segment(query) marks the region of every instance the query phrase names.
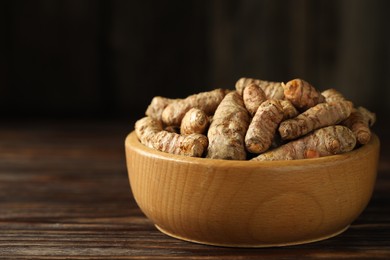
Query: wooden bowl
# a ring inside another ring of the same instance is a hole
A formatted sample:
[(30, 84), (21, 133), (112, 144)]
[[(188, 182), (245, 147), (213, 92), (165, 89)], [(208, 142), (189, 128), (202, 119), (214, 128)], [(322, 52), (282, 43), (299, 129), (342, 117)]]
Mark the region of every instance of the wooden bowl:
[(135, 199), (141, 209), (160, 231), (172, 237), (194, 242), (211, 245), (239, 247), (264, 247), (293, 245), (323, 240), (337, 235), (346, 230), (365, 208), (371, 197), (376, 178), (380, 144), (377, 136), (373, 135), (370, 143), (345, 154), (306, 160), (258, 162), (252, 161), (236, 161), (195, 158), (173, 155), (153, 150), (142, 145), (133, 131), (126, 139), (125, 143), (127, 164), (131, 188)]

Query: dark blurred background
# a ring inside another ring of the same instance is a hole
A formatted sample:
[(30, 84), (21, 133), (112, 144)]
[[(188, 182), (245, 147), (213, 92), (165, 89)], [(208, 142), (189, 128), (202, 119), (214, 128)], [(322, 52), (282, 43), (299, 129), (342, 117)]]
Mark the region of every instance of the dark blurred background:
[(382, 0), (211, 0), (162, 1), (86, 0), (66, 0), (62, 1), (44, 0), (8, 0), (0, 2), (0, 106), (2, 118), (114, 118), (140, 118), (153, 96), (160, 95), (175, 98), (220, 87), (233, 88), (237, 79), (244, 76), (277, 81), (285, 81), (299, 77), (305, 79), (321, 90), (332, 87), (337, 89), (357, 104), (365, 106), (379, 114), (390, 112), (390, 28), (388, 20), (390, 1)]

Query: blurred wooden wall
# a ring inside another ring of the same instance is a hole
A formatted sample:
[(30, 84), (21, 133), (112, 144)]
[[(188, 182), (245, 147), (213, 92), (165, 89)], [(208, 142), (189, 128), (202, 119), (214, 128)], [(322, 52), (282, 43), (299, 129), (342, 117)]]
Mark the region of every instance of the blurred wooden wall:
[(359, 104), (364, 105), (377, 109), (385, 107), (389, 110), (390, 92), (390, 83), (389, 79), (390, 71), (390, 28), (387, 18), (390, 7), (390, 1), (366, 1), (362, 0), (324, 1), (299, 0), (293, 1), (233, 1), (229, 6), (222, 0), (214, 2), (214, 9), (215, 14), (213, 34), (212, 79), (217, 84), (228, 84), (243, 75), (254, 76), (266, 79), (287, 81), (292, 78), (299, 77), (306, 79), (320, 89), (337, 88), (349, 98)]
[(2, 117), (40, 116), (44, 117), (103, 116), (140, 117), (153, 96), (183, 97), (190, 94), (219, 87), (233, 88), (235, 81), (242, 75), (270, 80), (286, 81), (298, 77), (304, 78), (320, 89), (332, 87), (339, 89), (350, 99), (373, 110), (390, 111), (390, 32), (387, 17), (390, 1), (382, 0), (247, 0), (243, 1), (233, 0), (143, 1), (65, 0), (61, 1), (43, 0), (33, 1), (21, 0), (0, 2), (0, 107)]

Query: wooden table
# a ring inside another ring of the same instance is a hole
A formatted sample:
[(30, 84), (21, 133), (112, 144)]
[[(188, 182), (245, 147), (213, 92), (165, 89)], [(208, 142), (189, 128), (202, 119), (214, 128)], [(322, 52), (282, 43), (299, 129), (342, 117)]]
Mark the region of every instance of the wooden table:
[[(124, 157), (124, 137), (133, 129), (133, 122), (115, 121), (37, 121), (22, 121), (2, 122), (0, 131), (0, 258), (15, 259), (99, 259), (115, 258), (124, 259), (184, 259), (327, 259), (390, 259), (390, 163), (389, 138), (383, 140), (378, 179), (372, 199), (368, 207), (346, 232), (334, 238), (317, 243), (279, 248), (253, 249), (241, 249), (206, 246), (177, 240), (158, 232), (137, 206), (130, 191)], [(381, 129), (384, 134), (389, 129)], [(380, 137), (386, 135), (379, 133)]]

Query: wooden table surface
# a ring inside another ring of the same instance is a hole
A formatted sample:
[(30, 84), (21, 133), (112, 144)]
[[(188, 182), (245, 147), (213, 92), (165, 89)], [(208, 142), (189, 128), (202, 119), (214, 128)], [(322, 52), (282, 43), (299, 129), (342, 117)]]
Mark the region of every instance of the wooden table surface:
[[(389, 149), (390, 138), (385, 139), (381, 138), (382, 145), (377, 184), (371, 201), (367, 208), (346, 232), (334, 238), (310, 244), (280, 248), (248, 249), (227, 248), (207, 246), (181, 241), (167, 236), (157, 231), (151, 223), (138, 208), (131, 194), (126, 170), (124, 154), (124, 138), (133, 128), (132, 121), (78, 121), (72, 120), (48, 122), (28, 120), (3, 122), (0, 129), (0, 258), (15, 259), (150, 259), (333, 259), (390, 259), (390, 153)], [(386, 136), (387, 129), (381, 129), (379, 136)]]

